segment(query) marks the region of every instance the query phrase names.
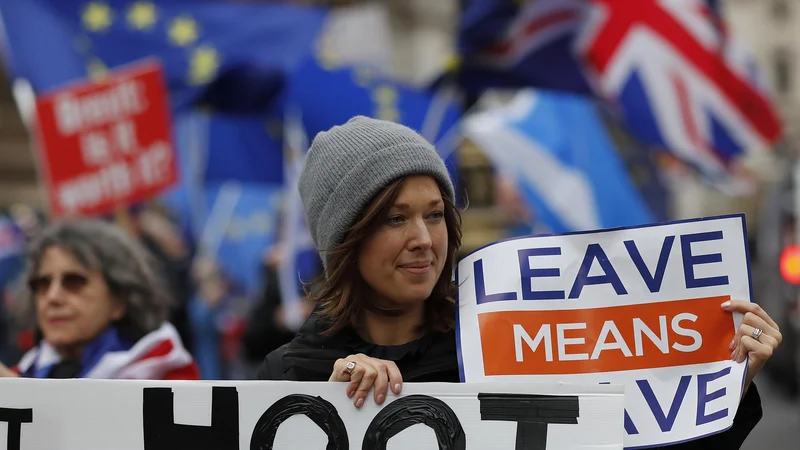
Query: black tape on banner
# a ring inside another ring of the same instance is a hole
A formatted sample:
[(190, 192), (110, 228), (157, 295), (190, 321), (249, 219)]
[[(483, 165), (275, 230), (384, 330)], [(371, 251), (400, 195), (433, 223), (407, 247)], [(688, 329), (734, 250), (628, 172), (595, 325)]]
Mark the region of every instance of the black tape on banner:
[(375, 417), (370, 424), (365, 434), (362, 446), (362, 450), (385, 450), (388, 442), (392, 437), (413, 425), (423, 423), (429, 427), (435, 432), (440, 450), (466, 450), (466, 436), (462, 426), (455, 412), (443, 401), (433, 397), (422, 395), (411, 395), (394, 401), (383, 408)]
[(250, 450), (271, 450), (279, 427), (287, 419), (298, 414), (308, 416), (327, 436), (329, 440), (325, 450), (349, 450), (349, 442), (346, 428), (334, 405), (320, 397), (315, 397), (302, 394), (288, 395), (277, 401), (265, 411), (259, 419), (254, 428), (250, 443)]
[(239, 450), (239, 418), (238, 395), (235, 387), (212, 387), (211, 423), (210, 427), (179, 424), (174, 424), (174, 408), (172, 388), (143, 388), (143, 420), (144, 450), (172, 450), (180, 448), (190, 448), (194, 450)]
[(21, 446), (21, 425), (24, 423), (33, 423), (33, 410), (30, 408), (21, 409), (7, 408), (0, 408), (0, 422), (4, 422), (8, 423), (6, 445), (7, 450), (20, 450)]
[(516, 450), (546, 450), (547, 428), (549, 424), (576, 424), (579, 416), (579, 397), (573, 396), (538, 395), (516, 394), (485, 394), (479, 393), (478, 398), (480, 405), (481, 421), (508, 421), (517, 423)]

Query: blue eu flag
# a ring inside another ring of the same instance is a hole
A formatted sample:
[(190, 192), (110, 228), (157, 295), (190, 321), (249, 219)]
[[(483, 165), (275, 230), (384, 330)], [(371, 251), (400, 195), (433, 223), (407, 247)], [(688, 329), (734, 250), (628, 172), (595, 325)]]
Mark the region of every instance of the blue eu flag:
[(319, 132), (344, 123), (356, 115), (362, 115), (403, 124), (417, 131), (435, 146), (446, 162), (455, 181), (455, 157), (454, 148), (457, 143), (457, 127), (464, 109), (456, 97), (444, 92), (422, 89), (402, 83), (388, 77), (369, 67), (345, 66), (325, 66), (326, 62), (310, 57), (293, 75), (287, 87), (285, 100), (287, 105), (301, 111), (304, 129), (311, 140)]
[(146, 57), (157, 56), (163, 64), (174, 106), (178, 108), (199, 102), (213, 103), (216, 107), (236, 111), (257, 109), (269, 103), (282, 89), (285, 76), (306, 58), (326, 16), (326, 9), (283, 4), (251, 4), (211, 1), (174, 0), (161, 2), (120, 0), (93, 1), (61, 0), (0, 0), (0, 10), (5, 28), (6, 54), (14, 76), (27, 78), (38, 93), (77, 79), (102, 76), (108, 69), (131, 63)]

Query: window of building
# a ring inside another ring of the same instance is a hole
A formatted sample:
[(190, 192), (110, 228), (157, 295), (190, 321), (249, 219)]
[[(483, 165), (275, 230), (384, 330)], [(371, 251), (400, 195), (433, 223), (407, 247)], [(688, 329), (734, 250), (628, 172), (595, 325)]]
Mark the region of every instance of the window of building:
[(777, 21), (781, 21), (786, 20), (790, 12), (789, 9), (789, 5), (787, 0), (773, 0), (772, 5), (772, 13), (773, 19)]
[(774, 65), (775, 88), (778, 93), (787, 93), (791, 91), (792, 87), (792, 58), (788, 51), (784, 49), (780, 49), (775, 52), (773, 67)]

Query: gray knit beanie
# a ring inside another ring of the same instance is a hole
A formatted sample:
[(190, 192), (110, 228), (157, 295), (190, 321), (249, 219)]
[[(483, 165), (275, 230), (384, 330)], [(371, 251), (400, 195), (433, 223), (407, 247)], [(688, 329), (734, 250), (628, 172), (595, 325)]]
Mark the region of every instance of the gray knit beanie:
[(437, 180), (444, 197), (454, 200), (454, 188), (445, 164), (432, 145), (410, 128), (391, 122), (360, 116), (356, 116), (343, 125), (337, 126), (316, 135), (307, 154), (305, 164), (299, 180), (299, 189), (304, 208), (306, 222), (327, 271), (328, 258), (325, 253), (341, 243), (347, 230), (355, 223), (364, 209), (375, 195), (397, 178), (414, 174), (429, 174)]

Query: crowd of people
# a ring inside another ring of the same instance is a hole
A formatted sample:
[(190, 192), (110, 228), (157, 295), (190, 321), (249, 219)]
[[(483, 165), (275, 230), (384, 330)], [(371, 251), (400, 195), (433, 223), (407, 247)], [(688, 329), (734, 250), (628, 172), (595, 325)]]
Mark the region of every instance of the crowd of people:
[[(270, 351), (291, 340), (295, 333), (284, 322), (277, 269), (281, 257), (280, 244), (264, 249), (262, 289), (255, 295), (245, 293), (230, 281), (220, 263), (210, 256), (199, 255), (195, 244), (177, 224), (169, 211), (157, 202), (121, 209), (108, 216), (67, 220), (49, 218), (41, 211), (27, 205), (18, 205), (0, 213), (6, 223), (10, 223), (17, 234), (6, 240), (20, 239), (16, 254), (0, 255), (5, 260), (0, 269), (0, 362), (12, 368), (41, 343), (41, 328), (31, 300), (31, 269), (51, 256), (44, 255), (31, 259), (38, 246), (51, 239), (58, 241), (49, 245), (57, 247), (69, 247), (83, 241), (88, 245), (82, 256), (72, 251), (66, 251), (74, 266), (69, 273), (82, 275), (101, 268), (109, 272), (101, 274), (109, 290), (115, 273), (134, 273), (138, 270), (153, 272), (142, 283), (153, 286), (152, 297), (161, 296), (162, 301), (147, 305), (148, 312), (160, 317), (173, 328), (181, 345), (192, 357), (201, 379), (246, 379), (254, 377), (256, 368)], [(140, 252), (146, 260), (141, 267), (130, 266), (133, 260), (127, 257), (117, 262), (105, 259), (104, 254), (129, 256), (127, 252)], [(70, 281), (77, 292), (82, 292), (84, 287), (78, 279), (67, 277), (59, 280), (68, 295)], [(103, 260), (102, 267), (86, 266), (88, 260)], [(308, 315), (310, 302), (303, 300), (303, 311)], [(98, 237), (108, 233), (106, 240)], [(40, 280), (39, 289), (45, 290)]]
[[(462, 220), (449, 172), (434, 147), (413, 130), (393, 122), (357, 117), (316, 136), (309, 150), (299, 184), (305, 219), (322, 263), (322, 278), (308, 291), (308, 318), (296, 334), (282, 324), (281, 302), (275, 288), (275, 264), (284, 256), (274, 249), (264, 258), (265, 290), (256, 306), (238, 311), (225, 277), (213, 260), (192, 257), (193, 253), (164, 216), (150, 208), (121, 211), (108, 220), (90, 219), (59, 220), (43, 225), (34, 220), (24, 231), (29, 241), (20, 290), (13, 302), (33, 333), (22, 356), (10, 366), (0, 366), (0, 375), (40, 378), (213, 379), (245, 377), (272, 380), (340, 382), (357, 409), (370, 400), (382, 405), (389, 395), (401, 393), (404, 382), (459, 382), (455, 321), (456, 288), (452, 276), (462, 239)], [(684, 449), (739, 448), (761, 417), (761, 400), (753, 380), (783, 339), (776, 323), (757, 304), (735, 298), (719, 307), (745, 315), (730, 346), (731, 358), (740, 363), (748, 360), (744, 392), (732, 427), (721, 433), (671, 447)]]

